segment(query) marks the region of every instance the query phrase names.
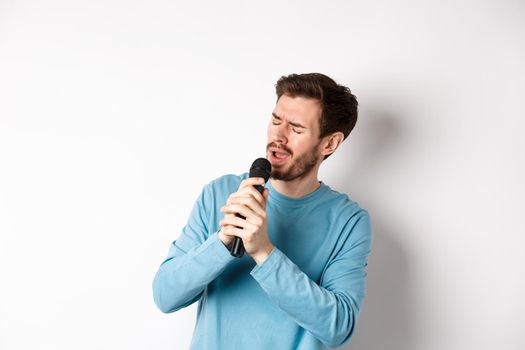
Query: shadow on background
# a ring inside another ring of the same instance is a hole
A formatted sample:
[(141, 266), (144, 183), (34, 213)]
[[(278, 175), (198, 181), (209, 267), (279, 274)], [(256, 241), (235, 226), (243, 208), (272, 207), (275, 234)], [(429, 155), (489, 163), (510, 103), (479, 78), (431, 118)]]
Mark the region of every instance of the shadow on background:
[(412, 315), (409, 266), (407, 259), (400, 244), (390, 237), (395, 235), (384, 228), (375, 224), (374, 231), (373, 251), (369, 261), (367, 287), (368, 291), (355, 334), (350, 343), (340, 349), (373, 350), (413, 350), (414, 342), (412, 331)]
[[(392, 164), (392, 154), (407, 146), (403, 144), (409, 142), (407, 136), (408, 131), (401, 127), (399, 119), (387, 112), (377, 111), (369, 112), (360, 118), (362, 132), (366, 135), (360, 139), (356, 139), (349, 149), (354, 160), (342, 163), (349, 164), (351, 168), (341, 172), (351, 176), (353, 182), (358, 188), (348, 189), (347, 193), (366, 200), (367, 204), (366, 209), (371, 213), (373, 234), (373, 245), (368, 267), (367, 294), (354, 336), (349, 343), (338, 349), (355, 350), (409, 350), (414, 349), (413, 317), (414, 311), (411, 303), (413, 299), (410, 274), (410, 262), (399, 238), (404, 236), (396, 231), (395, 223), (389, 222), (387, 209), (381, 205), (381, 186), (389, 181), (384, 181), (388, 174), (379, 172), (378, 169), (385, 169), (384, 164)], [(341, 179), (340, 183), (349, 183)]]

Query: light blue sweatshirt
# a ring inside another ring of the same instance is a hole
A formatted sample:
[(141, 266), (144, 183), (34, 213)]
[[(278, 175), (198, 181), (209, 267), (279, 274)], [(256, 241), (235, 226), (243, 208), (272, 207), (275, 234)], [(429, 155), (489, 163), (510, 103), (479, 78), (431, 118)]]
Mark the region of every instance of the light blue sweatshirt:
[(332, 190), (323, 183), (316, 191), (299, 199), (287, 197), (277, 192), (268, 181), (269, 197), (266, 210), (269, 237), (275, 248), (261, 265), (256, 265), (252, 258), (246, 254), (241, 259), (232, 257), (218, 237), (219, 223), (223, 216), (219, 209), (225, 204), (229, 195), (237, 190), (241, 181), (249, 175), (245, 174), (240, 176), (226, 175), (212, 182), (204, 187), (180, 236), (170, 247), (168, 257), (161, 265), (154, 279), (153, 288), (155, 304), (165, 313), (174, 312), (199, 300), (196, 324), (190, 349), (237, 350), (322, 349), (341, 345), (352, 336), (365, 294), (366, 266), (371, 247), (371, 232), (369, 215), (347, 196)]

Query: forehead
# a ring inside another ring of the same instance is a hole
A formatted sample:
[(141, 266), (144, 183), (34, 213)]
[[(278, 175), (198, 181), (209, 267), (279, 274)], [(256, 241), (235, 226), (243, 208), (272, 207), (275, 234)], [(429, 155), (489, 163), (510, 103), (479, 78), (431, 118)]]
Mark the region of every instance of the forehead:
[(274, 109), (273, 113), (280, 117), (292, 122), (300, 123), (306, 126), (312, 127), (318, 125), (321, 112), (320, 102), (314, 99), (299, 96), (293, 97), (286, 95), (282, 95), (279, 99)]

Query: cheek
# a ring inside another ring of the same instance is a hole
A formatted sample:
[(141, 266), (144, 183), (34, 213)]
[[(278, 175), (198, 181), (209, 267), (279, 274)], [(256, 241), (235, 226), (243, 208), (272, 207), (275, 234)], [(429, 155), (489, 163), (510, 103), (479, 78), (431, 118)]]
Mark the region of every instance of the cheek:
[(315, 145), (314, 143), (310, 142), (311, 141), (309, 137), (301, 134), (302, 135), (296, 135), (291, 139), (289, 141), (289, 146), (294, 149), (297, 153), (301, 153), (306, 152), (312, 150)]
[(294, 154), (299, 153), (300, 153), (303, 151), (304, 145), (302, 141), (296, 135), (294, 136), (290, 136), (288, 139), (287, 146), (293, 150)]

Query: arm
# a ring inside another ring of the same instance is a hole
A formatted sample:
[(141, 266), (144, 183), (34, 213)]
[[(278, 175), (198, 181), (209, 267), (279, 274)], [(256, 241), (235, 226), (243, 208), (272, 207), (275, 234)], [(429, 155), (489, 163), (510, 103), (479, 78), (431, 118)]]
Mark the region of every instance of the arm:
[(153, 288), (154, 300), (159, 309), (166, 313), (175, 311), (191, 304), (200, 298), (207, 285), (217, 277), (225, 268), (229, 262), (233, 259), (219, 238), (216, 232), (209, 232), (213, 229), (209, 219), (213, 209), (213, 200), (210, 187), (206, 185), (194, 206), (187, 224), (184, 228), (180, 237), (171, 244), (168, 256), (161, 265), (153, 281)]
[(234, 215), (226, 216), (221, 222), (221, 235), (237, 236), (242, 239), (247, 253), (256, 261), (257, 265), (250, 273), (268, 295), (271, 300), (291, 317), (302, 327), (328, 346), (338, 346), (351, 338), (365, 293), (365, 285), (367, 260), (371, 247), (370, 220), (367, 212), (363, 210), (351, 216), (343, 227), (341, 232), (333, 232), (341, 238), (330, 259), (326, 264), (318, 284), (313, 281), (278, 249), (273, 246), (268, 237), (265, 208), (268, 196), (267, 190), (263, 193), (264, 197), (260, 198), (252, 190), (254, 180), (248, 179), (242, 183), (238, 192), (231, 195), (221, 211), (227, 214), (241, 214), (245, 219), (240, 219)]
[(302, 327), (328, 346), (339, 346), (351, 338), (365, 294), (366, 266), (371, 244), (370, 231), (370, 223), (368, 215), (364, 215), (359, 218), (349, 221), (345, 228), (348, 232), (348, 239), (336, 256), (331, 259), (322, 275), (319, 285), (314, 282), (280, 251), (275, 247), (270, 255), (262, 264), (255, 267), (251, 273), (253, 277), (276, 305), (288, 314)]

